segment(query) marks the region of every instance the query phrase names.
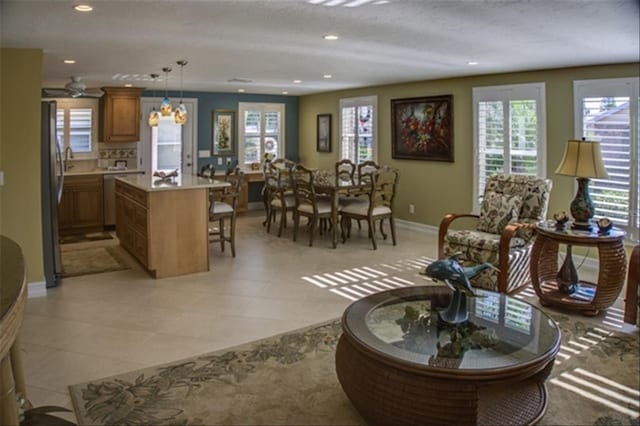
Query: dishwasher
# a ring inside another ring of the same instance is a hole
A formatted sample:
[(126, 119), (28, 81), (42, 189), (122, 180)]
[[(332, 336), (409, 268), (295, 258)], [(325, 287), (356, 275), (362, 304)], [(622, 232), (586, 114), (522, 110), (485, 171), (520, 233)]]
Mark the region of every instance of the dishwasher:
[(113, 228), (116, 223), (115, 182), (115, 178), (127, 176), (127, 174), (105, 174), (104, 177), (103, 198), (104, 214), (104, 226), (106, 227)]

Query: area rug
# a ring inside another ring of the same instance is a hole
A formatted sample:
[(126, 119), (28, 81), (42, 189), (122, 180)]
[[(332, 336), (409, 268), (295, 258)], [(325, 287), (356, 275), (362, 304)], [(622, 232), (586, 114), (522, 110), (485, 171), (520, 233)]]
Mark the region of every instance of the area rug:
[(92, 247), (73, 250), (65, 250), (61, 252), (62, 268), (62, 273), (63, 277), (70, 277), (129, 269), (130, 268), (119, 246), (109, 246), (105, 247)]
[(93, 233), (89, 233), (72, 235), (60, 237), (60, 244), (68, 244), (72, 243), (85, 242), (106, 240), (113, 239), (113, 237), (110, 233), (106, 232), (97, 232)]
[[(79, 423), (103, 425), (121, 424), (242, 425), (352, 425), (364, 423), (344, 394), (337, 379), (334, 367), (335, 348), (341, 332), (340, 321), (336, 319), (322, 324), (189, 359), (71, 386), (70, 394)], [(609, 331), (573, 316), (552, 315), (561, 325), (563, 346), (570, 349), (558, 360), (548, 381), (550, 406), (540, 425), (638, 425), (639, 336)], [(589, 394), (598, 394), (601, 401), (594, 401)], [(596, 391), (596, 386), (607, 387), (608, 391)]]

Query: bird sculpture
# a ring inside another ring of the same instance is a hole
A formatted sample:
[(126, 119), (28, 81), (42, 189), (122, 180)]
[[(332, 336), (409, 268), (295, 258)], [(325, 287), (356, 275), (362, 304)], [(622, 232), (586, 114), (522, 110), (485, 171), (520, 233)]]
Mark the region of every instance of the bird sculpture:
[(446, 259), (441, 259), (433, 262), (420, 274), (428, 277), (436, 281), (442, 281), (454, 292), (449, 305), (445, 310), (439, 311), (440, 319), (447, 323), (454, 324), (466, 321), (468, 318), (467, 297), (484, 297), (477, 295), (468, 279), (473, 277), (485, 269), (490, 268), (497, 269), (492, 265), (487, 262), (470, 267), (463, 267), (458, 260), (459, 253), (457, 253)]

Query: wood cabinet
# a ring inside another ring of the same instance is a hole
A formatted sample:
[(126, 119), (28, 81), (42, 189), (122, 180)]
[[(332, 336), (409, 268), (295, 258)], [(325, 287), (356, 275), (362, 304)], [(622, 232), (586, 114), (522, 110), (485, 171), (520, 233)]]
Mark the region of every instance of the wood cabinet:
[(144, 88), (103, 87), (102, 89), (105, 93), (101, 100), (101, 115), (100, 138), (101, 142), (110, 143), (137, 142), (140, 140), (140, 122), (141, 118), (140, 107), (140, 98)]
[(243, 181), (240, 188), (240, 192), (236, 208), (238, 213), (240, 213), (248, 211), (249, 195), (249, 184), (254, 182), (259, 183), (264, 183), (264, 177), (262, 172), (245, 172)]
[(103, 229), (103, 177), (100, 175), (81, 175), (77, 176), (65, 176), (63, 193), (61, 201), (58, 207), (58, 217), (59, 231), (61, 235), (67, 235), (77, 233), (99, 231)]
[(160, 278), (209, 271), (208, 214), (208, 188), (165, 190), (148, 192), (116, 179), (116, 231), (121, 245), (139, 261), (154, 278)]

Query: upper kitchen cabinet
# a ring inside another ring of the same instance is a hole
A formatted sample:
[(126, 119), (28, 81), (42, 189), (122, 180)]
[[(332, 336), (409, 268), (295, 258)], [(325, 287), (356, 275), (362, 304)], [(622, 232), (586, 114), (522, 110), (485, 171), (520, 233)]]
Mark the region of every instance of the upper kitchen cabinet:
[(109, 143), (138, 142), (140, 139), (140, 98), (144, 89), (140, 88), (103, 87), (104, 95), (101, 99), (101, 112), (102, 114), (100, 138), (102, 142)]

